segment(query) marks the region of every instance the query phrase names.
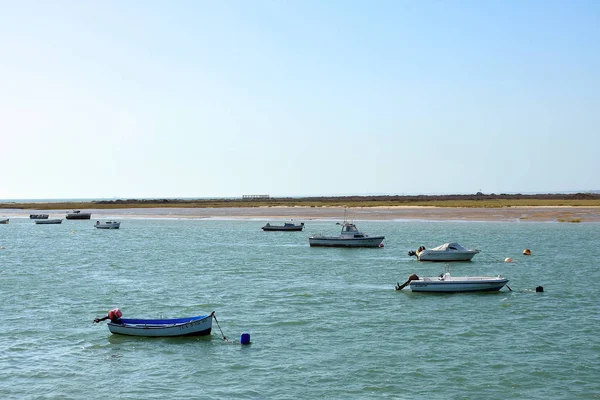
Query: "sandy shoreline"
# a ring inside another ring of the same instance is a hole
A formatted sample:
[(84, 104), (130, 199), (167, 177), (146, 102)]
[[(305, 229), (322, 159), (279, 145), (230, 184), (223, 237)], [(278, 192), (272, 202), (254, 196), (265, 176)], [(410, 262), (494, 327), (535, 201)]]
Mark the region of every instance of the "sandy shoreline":
[[(564, 222), (600, 222), (600, 207), (521, 207), (487, 208), (403, 207), (369, 207), (367, 208), (349, 208), (349, 216), (355, 220), (427, 220), (444, 221), (448, 220), (473, 221), (492, 221), (549, 222), (553, 221)], [(305, 220), (344, 220), (344, 207), (257, 207), (255, 208), (134, 208), (112, 209), (86, 209), (81, 211), (92, 212), (92, 219), (121, 218), (194, 218), (282, 220), (286, 219)], [(28, 218), (30, 214), (50, 214), (50, 218), (64, 218), (66, 212), (71, 210), (50, 210), (46, 211), (14, 209), (2, 209), (0, 213), (0, 217), (23, 217)]]

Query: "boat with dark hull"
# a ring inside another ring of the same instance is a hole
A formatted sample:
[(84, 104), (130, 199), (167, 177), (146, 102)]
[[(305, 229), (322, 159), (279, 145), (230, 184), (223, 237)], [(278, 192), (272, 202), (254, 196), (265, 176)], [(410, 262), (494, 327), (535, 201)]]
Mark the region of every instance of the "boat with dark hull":
[(83, 213), (79, 210), (73, 210), (73, 212), (69, 213), (66, 214), (66, 219), (73, 220), (87, 220), (91, 219), (91, 213)]
[(304, 224), (303, 222), (297, 225), (295, 223), (291, 222), (285, 222), (284, 225), (272, 225), (268, 223), (260, 229), (264, 231), (302, 231), (304, 228)]
[(47, 219), (49, 218), (49, 214), (30, 214), (29, 217), (31, 219)]

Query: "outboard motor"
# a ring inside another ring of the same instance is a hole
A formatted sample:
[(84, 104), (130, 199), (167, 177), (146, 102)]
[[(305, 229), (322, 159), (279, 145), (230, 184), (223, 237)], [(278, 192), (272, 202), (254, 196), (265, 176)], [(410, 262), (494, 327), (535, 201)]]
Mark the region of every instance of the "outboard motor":
[(122, 312), (117, 308), (115, 309), (113, 309), (108, 312), (108, 316), (112, 323), (119, 323), (119, 321), (122, 316)]

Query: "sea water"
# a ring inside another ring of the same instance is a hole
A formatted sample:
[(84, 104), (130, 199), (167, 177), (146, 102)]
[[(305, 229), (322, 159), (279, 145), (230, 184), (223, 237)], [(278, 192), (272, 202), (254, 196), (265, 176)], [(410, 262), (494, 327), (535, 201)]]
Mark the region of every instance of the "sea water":
[[(449, 222), (405, 221), (355, 221), (360, 229), (371, 235), (386, 235), (383, 248), (349, 249), (309, 247), (308, 236), (313, 233), (338, 234), (340, 227), (329, 221), (308, 221), (304, 232), (261, 232), (262, 220), (226, 220), (122, 219), (121, 230), (94, 230), (92, 221), (65, 221), (60, 225), (36, 225), (26, 218), (11, 218), (9, 225), (0, 225), (0, 398), (72, 399), (93, 398), (145, 399), (180, 398), (215, 399), (382, 399), (546, 399), (600, 398), (600, 245), (600, 224), (588, 223)], [(431, 294), (393, 290), (411, 274), (437, 276), (445, 264), (420, 262), (406, 253), (424, 244), (428, 248), (450, 241), (483, 250), (471, 262), (451, 264), (452, 275), (499, 275), (510, 278), (509, 287), (497, 293)], [(174, 318), (217, 312), (211, 336), (196, 338), (146, 338), (111, 335), (104, 323), (93, 325), (92, 320), (119, 306), (126, 318)], [(251, 344), (243, 347), (239, 342), (241, 332), (251, 333)], [(532, 251), (531, 257), (520, 254), (526, 247)], [(535, 293), (536, 286), (543, 286), (544, 293)]]

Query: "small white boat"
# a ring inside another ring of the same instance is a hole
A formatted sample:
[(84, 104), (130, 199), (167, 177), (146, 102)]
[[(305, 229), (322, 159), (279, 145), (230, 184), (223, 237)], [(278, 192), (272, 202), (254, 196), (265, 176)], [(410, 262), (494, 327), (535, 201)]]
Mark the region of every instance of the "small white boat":
[(480, 250), (474, 249), (467, 249), (455, 242), (447, 243), (431, 249), (426, 249), (423, 245), (416, 251), (409, 251), (408, 256), (416, 256), (419, 261), (447, 262), (450, 261), (470, 261), (474, 256), (480, 252)]
[(62, 223), (62, 219), (36, 219), (34, 220), (35, 224), (60, 224)]
[(100, 221), (96, 221), (96, 223), (94, 226), (98, 229), (119, 229), (120, 227), (120, 222), (114, 221), (106, 221), (102, 222)]
[(194, 336), (201, 336), (210, 335), (212, 327), (212, 321), (214, 316), (214, 312), (208, 315), (171, 319), (125, 319), (121, 318), (122, 313), (117, 309), (109, 311), (106, 317), (94, 319), (94, 322), (99, 322), (103, 320), (108, 319), (107, 325), (111, 333), (132, 336), (159, 337)]
[(279, 225), (272, 225), (268, 223), (260, 229), (264, 231), (302, 231), (304, 228), (304, 224), (303, 222), (299, 224), (298, 225), (293, 222), (289, 221), (291, 222), (285, 222), (283, 226)]
[(472, 276), (452, 277), (448, 267), (445, 272), (436, 277), (419, 277), (415, 274), (411, 275), (408, 280), (402, 285), (397, 284), (396, 290), (401, 290), (408, 285), (411, 291), (416, 292), (458, 293), (459, 292), (485, 292), (498, 291), (510, 281), (500, 275), (494, 277), (478, 276)]
[(341, 232), (339, 236), (325, 236), (321, 234), (316, 234), (308, 238), (311, 247), (382, 247), (382, 242), (385, 238), (385, 236), (370, 236), (358, 230), (355, 224), (345, 221), (343, 222)]

